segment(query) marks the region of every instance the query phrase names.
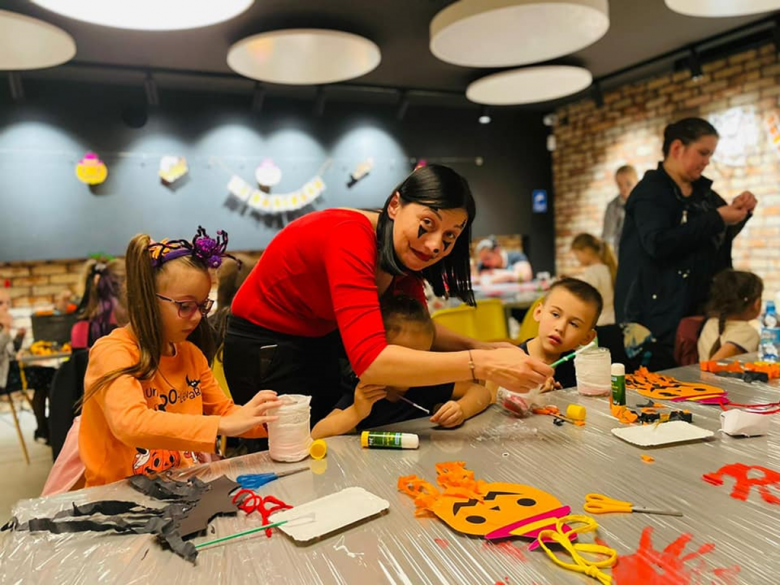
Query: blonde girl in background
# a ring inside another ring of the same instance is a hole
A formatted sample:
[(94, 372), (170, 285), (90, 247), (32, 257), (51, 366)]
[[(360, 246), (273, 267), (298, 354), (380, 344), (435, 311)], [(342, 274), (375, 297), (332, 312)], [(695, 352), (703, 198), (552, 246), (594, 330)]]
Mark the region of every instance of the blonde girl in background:
[(578, 278), (588, 283), (598, 290), (603, 300), (603, 309), (596, 326), (602, 326), (615, 324), (614, 296), (614, 285), (617, 272), (617, 262), (610, 246), (604, 241), (590, 234), (581, 233), (574, 238), (571, 248), (578, 261), (586, 269)]

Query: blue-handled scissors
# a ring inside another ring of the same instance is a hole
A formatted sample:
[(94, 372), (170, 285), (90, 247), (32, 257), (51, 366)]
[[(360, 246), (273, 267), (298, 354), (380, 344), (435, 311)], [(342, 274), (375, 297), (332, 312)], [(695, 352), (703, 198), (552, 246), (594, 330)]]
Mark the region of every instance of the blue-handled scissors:
[(239, 475), (236, 480), (241, 486), (242, 488), (254, 490), (275, 480), (282, 477), (304, 471), (309, 470), (309, 467), (302, 467), (293, 469), (275, 472), (255, 474), (251, 474)]

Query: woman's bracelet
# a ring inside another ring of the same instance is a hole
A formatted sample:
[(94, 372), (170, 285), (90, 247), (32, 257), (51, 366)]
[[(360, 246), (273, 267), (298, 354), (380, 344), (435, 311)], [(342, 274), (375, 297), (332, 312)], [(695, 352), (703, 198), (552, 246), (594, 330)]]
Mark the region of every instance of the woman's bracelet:
[(472, 356), (470, 348), (468, 351), (469, 359), (469, 367), (470, 369), (473, 382), (477, 383), (478, 381), (475, 374), (475, 364)]

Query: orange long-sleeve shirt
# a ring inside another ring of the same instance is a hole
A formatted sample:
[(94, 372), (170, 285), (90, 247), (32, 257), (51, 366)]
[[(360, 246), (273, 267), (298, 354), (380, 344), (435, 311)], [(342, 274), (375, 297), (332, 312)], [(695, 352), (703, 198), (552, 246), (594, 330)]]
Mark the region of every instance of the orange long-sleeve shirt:
[[(214, 452), (220, 417), (240, 408), (225, 396), (212, 374), (204, 355), (191, 342), (177, 343), (175, 356), (163, 356), (154, 377), (148, 380), (138, 380), (128, 375), (122, 376), (84, 402), (79, 437), (79, 452), (86, 469), (86, 486), (103, 485), (134, 475), (155, 473), (173, 467), (192, 465), (198, 463), (196, 452)], [(136, 339), (128, 328), (119, 328), (99, 340), (91, 350), (84, 386), (87, 392), (103, 374), (138, 363), (140, 354)], [(265, 430), (260, 426), (243, 436), (252, 437), (266, 436)]]

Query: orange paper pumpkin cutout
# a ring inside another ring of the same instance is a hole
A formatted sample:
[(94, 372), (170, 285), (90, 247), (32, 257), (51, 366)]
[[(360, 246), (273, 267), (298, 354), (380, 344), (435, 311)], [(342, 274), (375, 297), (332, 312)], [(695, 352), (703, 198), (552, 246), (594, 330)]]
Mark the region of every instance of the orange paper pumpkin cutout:
[(682, 382), (672, 377), (650, 372), (642, 366), (634, 374), (626, 376), (626, 385), (638, 392), (643, 396), (653, 399), (679, 399), (696, 401), (725, 395), (725, 391), (717, 387), (700, 383), (690, 383)]
[[(414, 497), (418, 515), (433, 513), (455, 530), (465, 534), (493, 539), (507, 538), (517, 536), (535, 538), (540, 531), (554, 526), (557, 519), (570, 513), (570, 507), (564, 506), (555, 496), (534, 487), (514, 483), (496, 482), (489, 483), (474, 479), (473, 472), (466, 469), (463, 462), (437, 463), (438, 482), (444, 491), (439, 490), (426, 481), (414, 476), (400, 477), (398, 484), (399, 490)], [(539, 544), (535, 542), (530, 547), (535, 548)]]

